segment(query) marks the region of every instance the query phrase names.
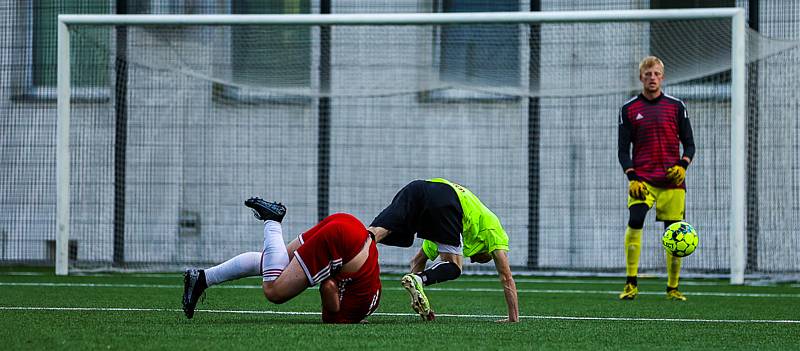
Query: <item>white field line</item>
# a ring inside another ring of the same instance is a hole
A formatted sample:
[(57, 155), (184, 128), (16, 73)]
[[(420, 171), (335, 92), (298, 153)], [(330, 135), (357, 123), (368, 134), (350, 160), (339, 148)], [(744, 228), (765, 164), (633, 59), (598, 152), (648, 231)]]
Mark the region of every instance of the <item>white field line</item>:
[[(595, 285), (607, 284), (614, 285), (624, 285), (625, 280), (624, 278), (616, 279), (600, 279), (596, 280), (588, 279), (577, 279), (555, 278), (550, 279), (544, 278), (515, 278), (515, 283), (548, 284), (569, 284), (584, 285), (588, 284)], [(729, 286), (729, 283), (720, 281), (682, 281), (679, 283), (683, 286)], [(457, 282), (497, 282), (498, 278), (479, 278), (461, 277), (454, 281)], [(383, 279), (389, 281), (398, 280), (396, 279)]]
[[(0, 286), (28, 286), (51, 287), (78, 287), (101, 288), (151, 288), (182, 289), (183, 285), (171, 284), (128, 284), (106, 283), (64, 283), (42, 282), (0, 282)], [(691, 291), (685, 294), (692, 296), (741, 297), (787, 298), (800, 298), (800, 293), (796, 294), (772, 293), (737, 293)], [(620, 292), (616, 290), (598, 290), (546, 289), (517, 289), (518, 293), (547, 294), (605, 294), (616, 295)], [(426, 287), (426, 291), (471, 292), (504, 292), (499, 288), (456, 288)], [(261, 286), (255, 285), (246, 285), (225, 284), (212, 287), (215, 289), (261, 289)], [(644, 295), (663, 295), (664, 291), (640, 291), (639, 294)], [(388, 287), (384, 286), (383, 290), (396, 291), (405, 290), (400, 287)]]
[[(553, 284), (600, 285), (604, 284), (617, 285), (624, 284), (624, 278), (614, 279), (591, 279), (547, 277), (537, 278), (531, 278), (523, 276), (515, 278), (515, 283), (548, 284)], [(729, 286), (730, 284), (725, 280), (716, 279), (706, 280), (691, 280), (685, 279), (681, 281), (681, 286)], [(167, 279), (172, 280), (182, 276), (180, 273), (126, 273), (125, 276), (129, 277)], [(486, 276), (477, 275), (473, 276), (463, 276), (454, 282), (496, 282), (499, 280), (494, 276)], [(53, 273), (45, 272), (0, 272), (0, 276), (51, 276)], [(92, 273), (88, 274), (78, 274), (77, 277), (119, 277), (121, 274), (109, 273)], [(392, 277), (382, 276), (381, 281), (399, 281), (399, 277)], [(640, 275), (640, 278), (648, 279), (651, 278), (664, 278), (647, 275)], [(791, 287), (800, 287), (800, 284), (792, 284)], [(250, 277), (254, 280), (261, 277)]]
[[(784, 324), (800, 324), (800, 320), (772, 320), (750, 319), (701, 319), (679, 318), (652, 318), (630, 317), (594, 317), (572, 316), (523, 315), (519, 318), (526, 319), (554, 320), (595, 321), (634, 321), (657, 322), (681, 322), (704, 323), (761, 323)], [(159, 312), (180, 313), (182, 309), (144, 308), (73, 307), (37, 307), (15, 306), (0, 306), (0, 311), (52, 311), (56, 312), (65, 311), (129, 312)], [(286, 315), (320, 315), (320, 312), (296, 311), (275, 311), (253, 310), (215, 310), (199, 309), (195, 312), (214, 313), (247, 314)], [(508, 317), (504, 315), (458, 314), (437, 314), (437, 317), (470, 318), (485, 318), (500, 319)], [(417, 317), (417, 314), (405, 313), (376, 312), (375, 316), (394, 316)]]
[[(624, 278), (616, 279), (580, 279), (558, 278), (533, 278), (519, 277), (514, 279), (516, 283), (546, 284), (588, 284), (597, 285), (601, 284), (624, 285)], [(124, 275), (129, 277), (150, 278), (175, 279), (182, 276), (180, 273), (171, 274), (163, 273), (133, 273)], [(727, 281), (699, 281), (685, 280), (680, 282), (682, 286), (728, 286)], [(462, 276), (454, 282), (498, 282), (497, 277), (487, 277), (483, 278), (475, 276), (471, 277), (467, 276)], [(39, 272), (0, 272), (0, 276), (4, 275), (9, 276), (49, 276), (53, 273)], [(94, 273), (86, 275), (77, 275), (81, 277), (112, 277), (119, 276), (119, 274), (114, 274)], [(399, 278), (382, 276), (381, 281), (399, 281)], [(800, 283), (792, 286), (795, 287), (800, 287)]]

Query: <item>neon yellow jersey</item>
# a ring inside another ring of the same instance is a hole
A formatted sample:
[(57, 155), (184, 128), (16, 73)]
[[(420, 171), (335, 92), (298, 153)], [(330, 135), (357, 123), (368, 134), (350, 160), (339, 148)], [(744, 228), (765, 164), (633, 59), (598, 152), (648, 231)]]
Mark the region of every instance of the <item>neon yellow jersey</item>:
[[(479, 253), (490, 253), (499, 249), (509, 251), (509, 239), (497, 216), (490, 210), (468, 189), (460, 185), (441, 178), (434, 178), (426, 181), (449, 184), (457, 194), (463, 210), (462, 228), (463, 253), (466, 258)], [(438, 257), (438, 248), (436, 244), (428, 240), (423, 240), (422, 250), (431, 261)]]

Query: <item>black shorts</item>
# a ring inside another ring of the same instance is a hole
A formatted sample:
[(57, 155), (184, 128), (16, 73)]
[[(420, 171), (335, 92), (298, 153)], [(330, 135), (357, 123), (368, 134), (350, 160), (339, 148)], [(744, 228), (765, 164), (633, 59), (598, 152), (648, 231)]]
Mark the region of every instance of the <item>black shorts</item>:
[(382, 227), (392, 232), (379, 243), (386, 245), (402, 247), (409, 247), (413, 244), (415, 232), (419, 238), (454, 246), (461, 246), (461, 239), (463, 211), (458, 196), (453, 188), (449, 184), (416, 180), (408, 184), (397, 193), (390, 205), (383, 210), (372, 222), (370, 226)]

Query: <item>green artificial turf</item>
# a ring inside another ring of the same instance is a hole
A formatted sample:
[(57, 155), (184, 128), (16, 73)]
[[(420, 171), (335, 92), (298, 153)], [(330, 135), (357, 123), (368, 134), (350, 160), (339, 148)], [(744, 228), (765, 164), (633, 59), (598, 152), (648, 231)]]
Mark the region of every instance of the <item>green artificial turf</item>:
[(258, 278), (241, 280), (210, 288), (192, 320), (186, 320), (181, 310), (182, 278), (180, 274), (163, 275), (125, 274), (59, 277), (46, 272), (24, 275), (6, 269), (0, 272), (0, 336), (4, 349), (204, 349), (281, 350), (344, 349), (353, 350), (536, 349), (659, 349), (670, 350), (693, 349), (796, 349), (800, 343), (800, 286), (788, 284), (765, 286), (732, 286), (720, 280), (684, 280), (681, 289), (690, 299), (684, 303), (665, 300), (663, 279), (640, 279), (640, 296), (632, 302), (616, 299), (625, 279), (517, 277), (521, 323), (503, 324), (493, 322), (507, 313), (500, 284), (490, 277), (463, 276), (457, 280), (426, 288), (437, 315), (436, 321), (424, 322), (410, 310), (406, 294), (399, 285), (397, 276), (384, 276), (384, 289), (380, 307), (365, 325), (326, 325), (320, 323), (318, 292), (313, 287), (285, 305), (273, 305), (264, 300)]

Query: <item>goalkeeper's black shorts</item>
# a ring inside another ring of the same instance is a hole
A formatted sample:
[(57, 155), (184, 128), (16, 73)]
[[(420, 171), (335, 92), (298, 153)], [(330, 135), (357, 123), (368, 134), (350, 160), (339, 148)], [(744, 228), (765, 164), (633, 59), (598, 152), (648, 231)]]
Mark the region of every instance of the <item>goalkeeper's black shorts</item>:
[(379, 243), (390, 246), (407, 247), (412, 246), (415, 236), (438, 243), (456, 246), (461, 246), (461, 239), (463, 211), (458, 196), (453, 188), (449, 184), (416, 180), (408, 184), (397, 193), (390, 205), (383, 210), (372, 222), (370, 226), (382, 227), (392, 232)]

